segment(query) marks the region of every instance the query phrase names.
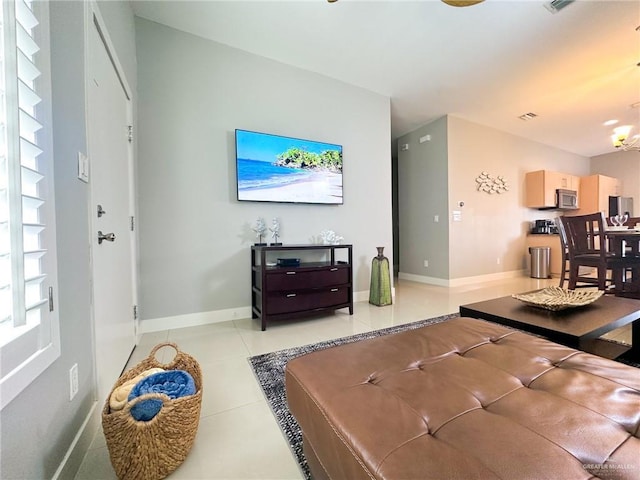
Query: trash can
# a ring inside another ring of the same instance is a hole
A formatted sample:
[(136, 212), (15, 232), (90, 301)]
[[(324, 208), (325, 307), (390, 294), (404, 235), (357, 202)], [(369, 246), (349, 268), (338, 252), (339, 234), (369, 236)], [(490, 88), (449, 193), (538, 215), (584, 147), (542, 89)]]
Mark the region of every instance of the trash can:
[(550, 278), (550, 246), (539, 246), (537, 247), (529, 247), (529, 252), (531, 256), (531, 278)]

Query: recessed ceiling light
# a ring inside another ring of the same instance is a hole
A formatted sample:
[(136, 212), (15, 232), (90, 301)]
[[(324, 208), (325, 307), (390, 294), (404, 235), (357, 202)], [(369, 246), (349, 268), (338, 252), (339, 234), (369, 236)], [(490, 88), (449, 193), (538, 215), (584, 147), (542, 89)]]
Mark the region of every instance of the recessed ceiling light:
[(618, 120), (616, 119), (610, 119), (612, 120), (608, 120), (603, 123), (604, 126), (609, 126), (614, 125), (618, 123)]

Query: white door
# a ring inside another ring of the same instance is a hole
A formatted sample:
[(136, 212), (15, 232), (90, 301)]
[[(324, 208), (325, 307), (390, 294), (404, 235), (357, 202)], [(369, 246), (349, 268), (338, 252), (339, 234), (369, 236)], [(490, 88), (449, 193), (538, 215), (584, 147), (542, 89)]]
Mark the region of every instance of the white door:
[(88, 140), (89, 150), (92, 232), (91, 245), (95, 342), (98, 401), (103, 402), (123, 369), (135, 345), (134, 304), (134, 261), (133, 234), (131, 230), (132, 200), (132, 158), (128, 127), (131, 118), (130, 101), (111, 58), (115, 58), (113, 53), (109, 54), (103, 37), (92, 21), (90, 28), (88, 46)]

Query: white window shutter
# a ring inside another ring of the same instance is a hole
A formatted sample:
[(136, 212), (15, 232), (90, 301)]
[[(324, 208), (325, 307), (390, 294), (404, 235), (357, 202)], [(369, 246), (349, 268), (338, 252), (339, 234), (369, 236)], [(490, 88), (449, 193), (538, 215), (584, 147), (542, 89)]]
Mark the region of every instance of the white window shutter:
[(4, 407), (56, 359), (60, 352), (59, 329), (57, 311), (51, 309), (52, 296), (57, 290), (57, 268), (55, 254), (55, 225), (53, 187), (53, 163), (51, 147), (51, 128), (48, 32), (48, 1), (5, 0), (1, 2), (1, 21), (0, 124), (0, 408)]

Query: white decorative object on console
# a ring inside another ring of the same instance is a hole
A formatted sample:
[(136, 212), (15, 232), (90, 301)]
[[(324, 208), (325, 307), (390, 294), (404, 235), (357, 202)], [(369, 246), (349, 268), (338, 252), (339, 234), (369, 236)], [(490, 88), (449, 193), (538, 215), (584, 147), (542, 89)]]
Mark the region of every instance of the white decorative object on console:
[(280, 224), (277, 218), (275, 216), (272, 220), (272, 225), (269, 229), (272, 233), (273, 243), (272, 241), (271, 245), (281, 245), (281, 242), (278, 242), (280, 228)]
[(256, 234), (256, 236), (258, 239), (257, 245), (264, 245), (262, 241), (262, 237), (263, 237), (267, 229), (264, 219), (262, 217), (258, 217), (255, 222), (252, 228), (252, 229)]
[(320, 237), (322, 240), (323, 244), (328, 245), (339, 245), (344, 239), (344, 237), (337, 235), (334, 231), (330, 230), (324, 230), (320, 233)]

